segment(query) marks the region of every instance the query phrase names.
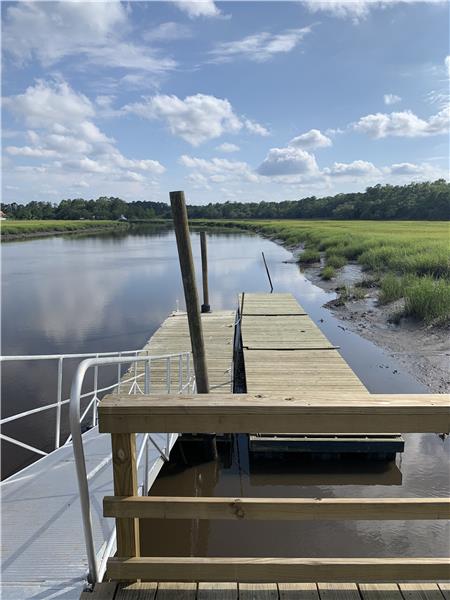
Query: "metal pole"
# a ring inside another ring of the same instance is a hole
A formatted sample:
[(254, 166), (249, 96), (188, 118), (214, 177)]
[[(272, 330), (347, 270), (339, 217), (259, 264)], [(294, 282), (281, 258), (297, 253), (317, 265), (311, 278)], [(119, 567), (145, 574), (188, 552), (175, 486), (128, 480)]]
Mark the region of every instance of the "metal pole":
[(269, 281), (271, 289), (270, 293), (274, 292), (273, 291), (273, 286), (270, 274), (265, 257), (264, 252), (262, 252), (262, 255), (266, 271)]
[(194, 366), (196, 377), (197, 393), (209, 393), (209, 386), (204, 343), (198, 296), (196, 285), (194, 265), (190, 240), (187, 213), (183, 191), (170, 192), (170, 199), (179, 257), (187, 311)]
[(201, 307), (201, 313), (209, 313), (210, 311), (209, 297), (208, 282), (208, 271), (207, 248), (206, 231), (200, 231), (201, 252), (202, 270), (203, 292), (203, 303)]
[(60, 447), (61, 423), (61, 413), (62, 391), (63, 363), (63, 358), (61, 357), (58, 361), (57, 387), (57, 402), (56, 419), (55, 442), (55, 447), (56, 449)]

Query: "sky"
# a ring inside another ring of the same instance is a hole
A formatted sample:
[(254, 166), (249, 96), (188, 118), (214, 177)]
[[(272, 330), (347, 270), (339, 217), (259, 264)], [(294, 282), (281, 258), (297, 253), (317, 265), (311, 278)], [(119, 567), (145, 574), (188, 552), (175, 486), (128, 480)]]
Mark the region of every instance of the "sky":
[(449, 86), (448, 1), (376, 0), (332, 0), (192, 2), (187, 0), (82, 2), (68, 0), (37, 2), (2, 2), (2, 198), (4, 203), (118, 196), (127, 201), (148, 200), (167, 202), (169, 191), (184, 189), (189, 203), (278, 201), (364, 190), (367, 186), (448, 178)]

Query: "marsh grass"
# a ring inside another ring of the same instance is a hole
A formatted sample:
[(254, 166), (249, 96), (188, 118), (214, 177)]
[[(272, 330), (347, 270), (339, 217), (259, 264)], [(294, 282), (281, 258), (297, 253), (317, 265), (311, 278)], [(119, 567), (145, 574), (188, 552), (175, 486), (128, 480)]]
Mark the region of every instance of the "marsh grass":
[(320, 274), (321, 278), (324, 280), (328, 280), (332, 279), (335, 275), (335, 269), (333, 266), (327, 265), (322, 270)]
[(277, 221), (230, 221), (238, 227), (281, 240), (293, 247), (304, 244), (305, 250), (298, 260), (305, 264), (307, 256), (315, 256), (310, 262), (318, 262), (317, 252), (324, 252), (326, 257), (326, 265), (336, 268), (335, 263), (330, 264), (329, 259), (333, 256), (344, 257), (348, 260), (357, 261), (371, 277), (384, 279), (387, 275), (401, 279), (400, 284), (392, 279), (385, 281), (381, 291), (386, 302), (401, 292), (401, 297), (405, 298), (408, 314), (426, 322), (444, 322), (448, 317), (447, 299), (450, 291), (449, 224), (443, 221), (375, 221), (281, 220)]
[(337, 254), (329, 254), (331, 255), (326, 255), (326, 265), (333, 268), (337, 269), (341, 268), (346, 265), (348, 261), (347, 260), (344, 256)]
[(320, 253), (319, 251), (311, 249), (305, 249), (298, 257), (298, 262), (302, 264), (311, 264), (320, 262), (320, 257), (321, 259)]
[(106, 220), (7, 220), (1, 222), (1, 233), (5, 235), (24, 235), (43, 232), (59, 232), (82, 231), (94, 228), (98, 229), (102, 228), (123, 227), (124, 223), (118, 221)]

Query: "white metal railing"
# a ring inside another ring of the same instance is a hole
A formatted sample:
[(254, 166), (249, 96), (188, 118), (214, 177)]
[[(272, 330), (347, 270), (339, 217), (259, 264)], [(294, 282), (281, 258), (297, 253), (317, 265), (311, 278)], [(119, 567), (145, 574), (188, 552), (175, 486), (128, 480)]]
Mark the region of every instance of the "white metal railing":
[[(31, 415), (51, 410), (55, 411), (54, 440), (53, 446), (48, 452), (23, 441), (0, 432), (0, 439), (12, 444), (30, 451), (41, 457), (46, 455), (71, 441), (71, 434), (61, 443), (63, 434), (62, 421), (62, 408), (70, 402), (70, 398), (63, 398), (63, 382), (67, 379), (66, 366), (69, 361), (76, 360), (80, 361), (91, 358), (136, 358), (140, 356), (149, 357), (149, 351), (140, 349), (118, 352), (48, 355), (6, 356), (0, 357), (0, 362), (7, 363), (37, 361), (56, 362), (57, 368), (54, 393), (55, 401), (0, 419), (0, 428), (9, 423), (16, 422)], [(137, 361), (122, 382), (121, 361), (117, 367), (117, 373), (112, 384), (99, 387), (99, 364), (94, 368), (92, 389), (83, 392), (80, 399), (88, 401), (80, 418), (80, 423), (86, 422), (89, 415), (91, 416), (90, 426), (95, 426), (97, 422), (97, 407), (99, 396), (120, 386), (130, 385), (129, 394), (144, 393), (143, 385), (146, 378), (146, 372), (137, 372)], [(186, 386), (191, 379), (191, 369), (189, 353), (182, 353), (184, 365), (178, 366), (179, 377)], [(171, 391), (172, 383), (170, 375), (173, 360), (180, 360), (180, 354), (161, 357), (152, 357), (152, 361), (159, 360), (166, 360), (166, 382), (167, 392)], [(151, 369), (151, 360), (145, 369)]]
[[(72, 382), (69, 411), (71, 435), (76, 468), (88, 565), (88, 580), (91, 585), (102, 580), (105, 572), (107, 559), (114, 550), (116, 535), (115, 527), (106, 544), (98, 565), (94, 544), (91, 515), (89, 488), (89, 476), (87, 472), (82, 438), (81, 425), (83, 417), (81, 410), (82, 389), (85, 376), (89, 369), (93, 368), (95, 373), (101, 367), (116, 365), (118, 370), (118, 382), (112, 386), (119, 393), (124, 385), (131, 384), (125, 393), (132, 394), (150, 394), (154, 385), (151, 368), (157, 362), (164, 361), (165, 381), (161, 379), (162, 371), (158, 372), (160, 378), (157, 382), (157, 392), (174, 393), (176, 387), (178, 394), (196, 392), (194, 371), (191, 367), (191, 356), (189, 352), (175, 354), (158, 356), (117, 356), (88, 358), (79, 364)], [(148, 460), (148, 448), (150, 443), (156, 448), (163, 460), (168, 461), (173, 437), (179, 435), (167, 433), (165, 447), (161, 447), (150, 434), (143, 435), (139, 447), (137, 458), (137, 471), (144, 457), (142, 482), (138, 482), (138, 494), (147, 494), (149, 469)], [(121, 367), (125, 364), (131, 364), (127, 374), (121, 379)], [(138, 364), (143, 364), (143, 372), (138, 371)], [(176, 376), (176, 386), (172, 381), (172, 375)], [(178, 371), (171, 369), (174, 362)], [(132, 374), (132, 378), (126, 378), (128, 373)], [(142, 388), (139, 383), (144, 383)], [(143, 381), (138, 382), (142, 377)]]

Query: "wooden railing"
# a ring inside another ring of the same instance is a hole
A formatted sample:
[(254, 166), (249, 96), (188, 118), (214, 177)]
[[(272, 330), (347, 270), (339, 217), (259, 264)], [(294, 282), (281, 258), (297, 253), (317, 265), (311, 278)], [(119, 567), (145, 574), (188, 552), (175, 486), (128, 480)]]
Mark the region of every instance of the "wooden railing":
[(162, 581), (182, 581), (313, 582), (318, 580), (371, 582), (395, 580), (450, 580), (450, 560), (446, 558), (273, 558), (140, 557), (139, 518), (185, 519), (358, 520), (450, 519), (450, 498), (324, 498), (320, 499), (141, 497), (137, 496), (135, 433), (148, 432), (231, 432), (330, 433), (425, 432), (446, 433), (450, 432), (450, 405), (448, 397), (440, 395), (309, 394), (294, 397), (237, 395), (195, 396), (111, 396), (104, 399), (99, 406), (99, 426), (101, 432), (111, 433), (112, 443), (115, 496), (104, 499), (104, 515), (116, 518), (117, 536), (117, 556), (109, 560), (107, 573), (110, 578), (118, 580), (148, 579)]

